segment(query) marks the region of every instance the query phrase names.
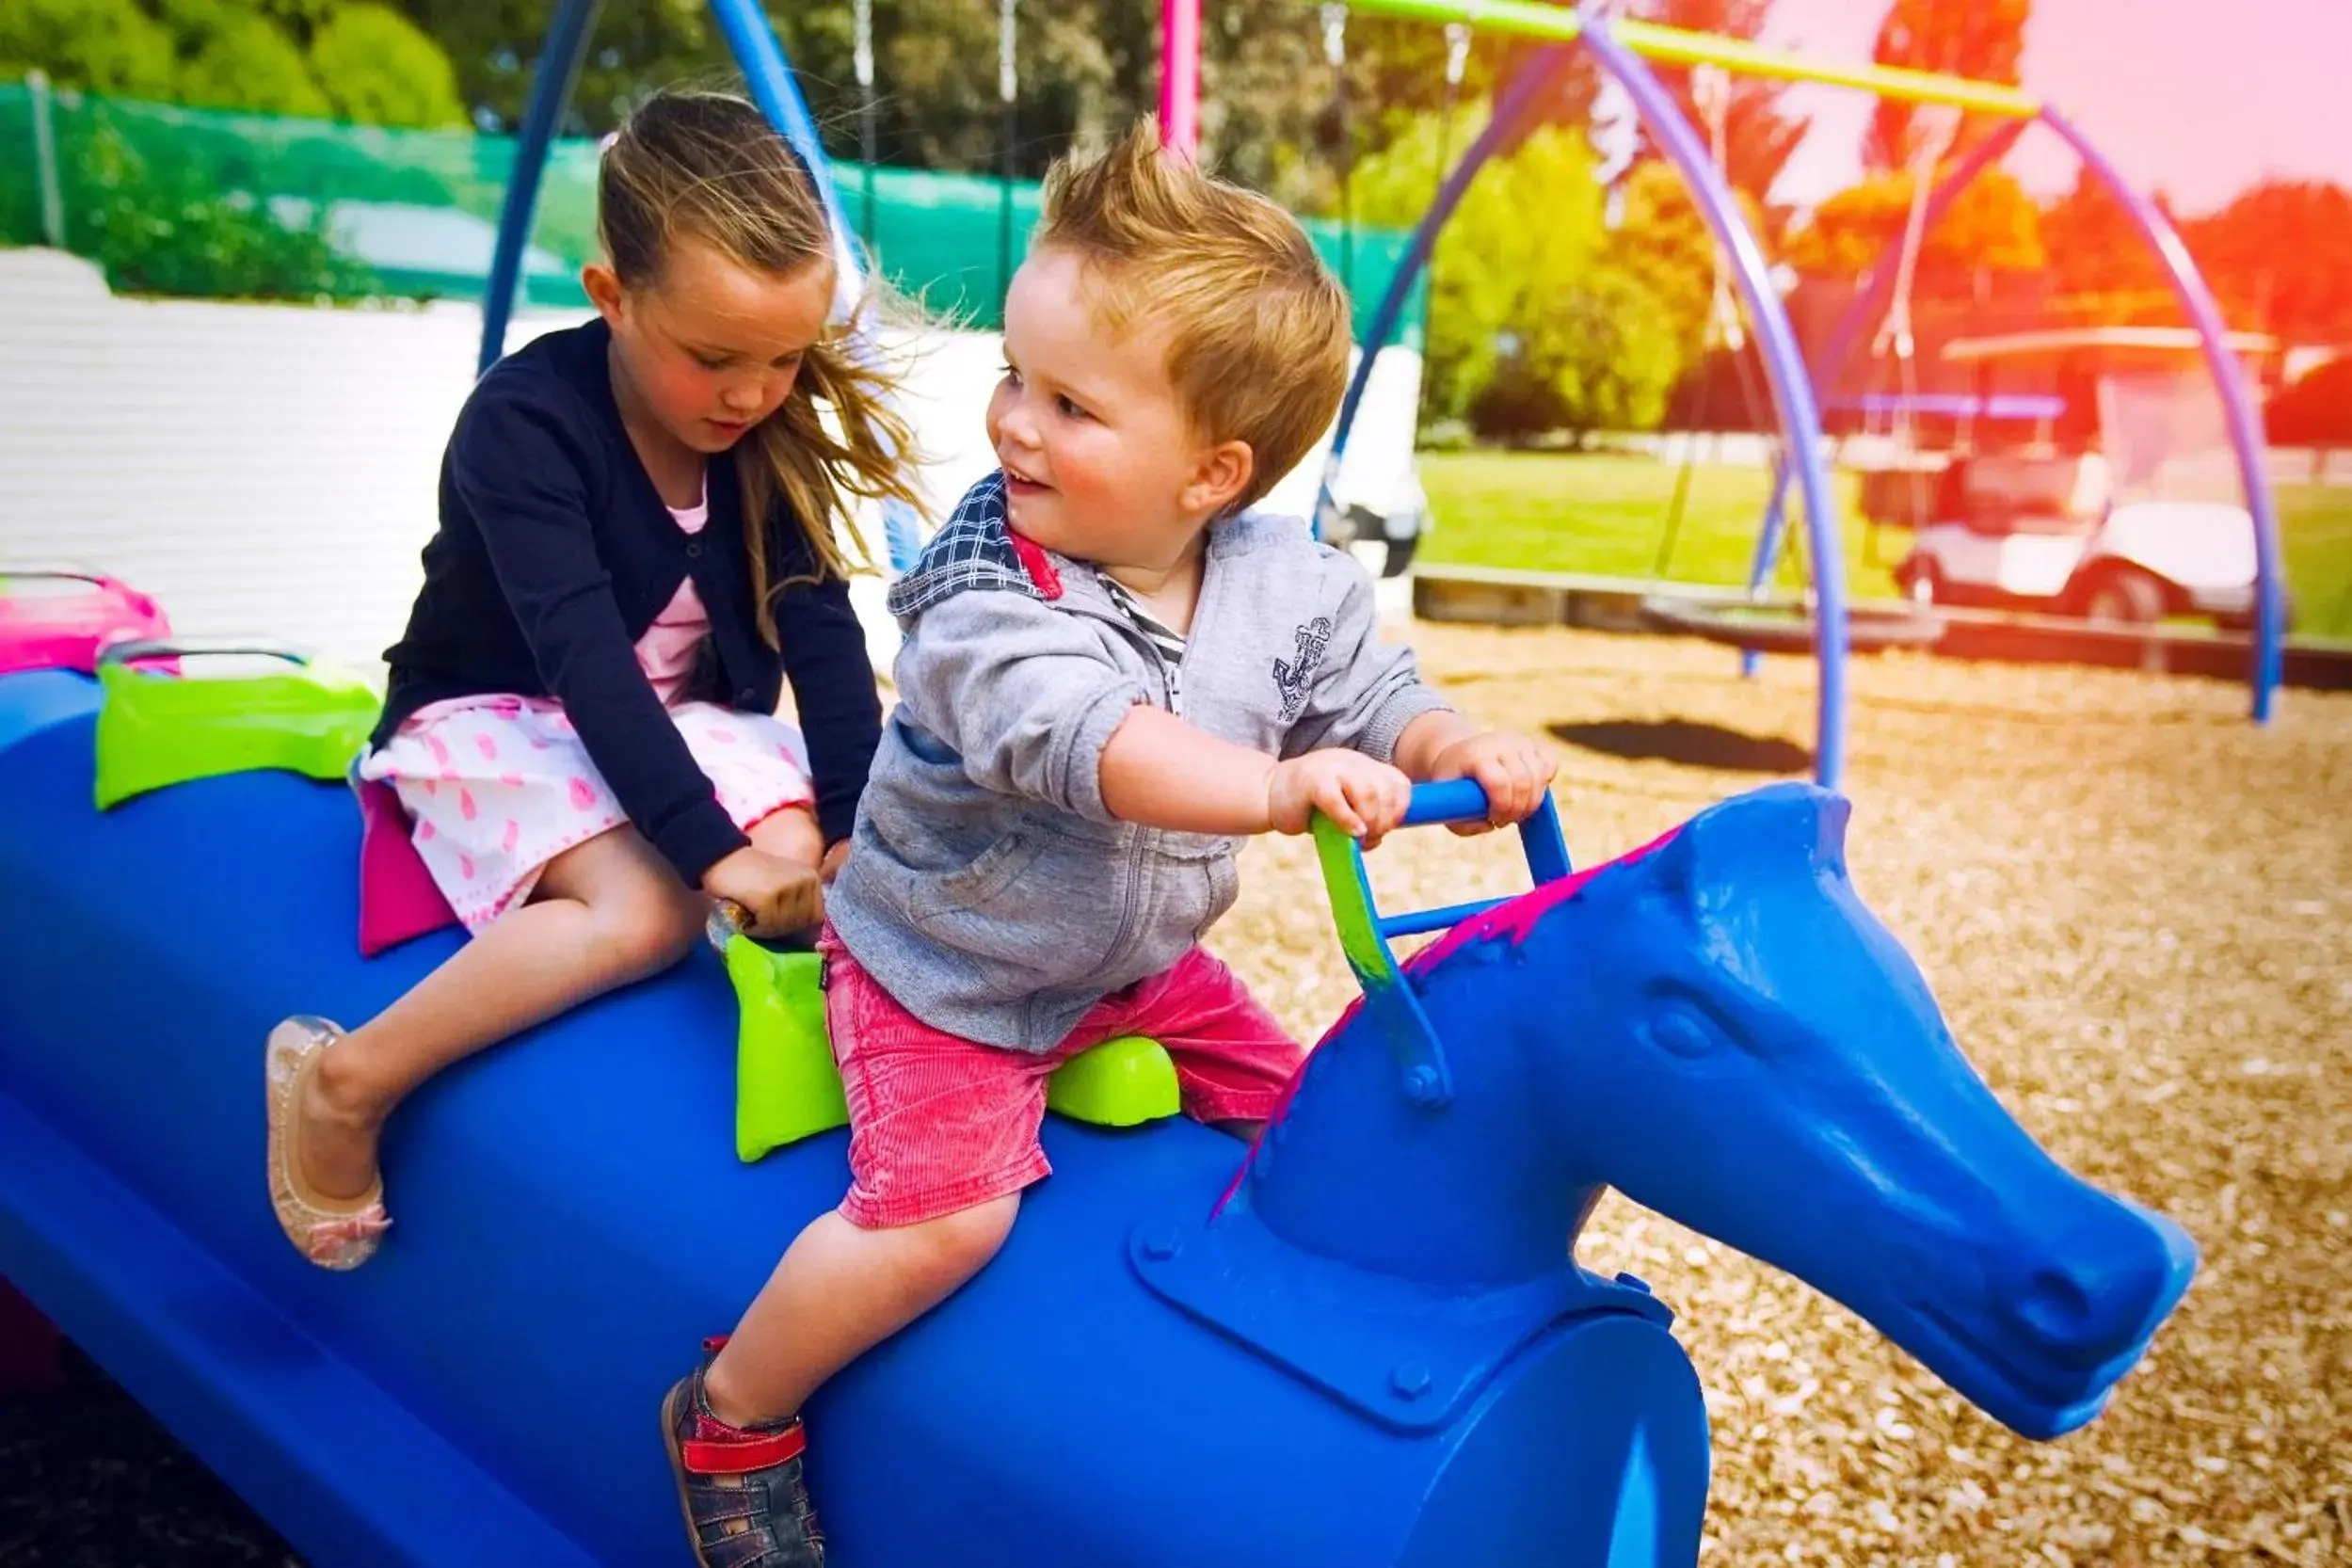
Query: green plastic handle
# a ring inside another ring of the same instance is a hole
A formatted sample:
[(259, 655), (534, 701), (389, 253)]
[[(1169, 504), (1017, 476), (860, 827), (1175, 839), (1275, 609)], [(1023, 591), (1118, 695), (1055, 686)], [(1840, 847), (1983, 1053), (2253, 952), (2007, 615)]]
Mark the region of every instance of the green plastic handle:
[(187, 657), (241, 656), (275, 658), (306, 669), (313, 663), (311, 654), (291, 645), (265, 640), (216, 638), (168, 637), (121, 640), (107, 644), (98, 654), (99, 664), (132, 664), (144, 662)]

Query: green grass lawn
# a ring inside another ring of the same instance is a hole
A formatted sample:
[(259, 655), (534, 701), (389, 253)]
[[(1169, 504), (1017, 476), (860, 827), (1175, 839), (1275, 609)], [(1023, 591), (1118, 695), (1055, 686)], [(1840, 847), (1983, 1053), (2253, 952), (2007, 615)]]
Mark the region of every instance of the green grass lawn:
[[(1677, 466), (1637, 455), (1471, 452), (1423, 454), (1422, 474), (1438, 524), (1425, 553), (1432, 562), (1646, 578), (1656, 570)], [(2352, 488), (2289, 485), (2278, 489), (2290, 585), (2297, 605), (2297, 632), (2352, 638)], [(1688, 505), (1664, 576), (1677, 581), (1726, 584), (1743, 584), (1770, 479), (1764, 470), (1704, 465), (1693, 470)], [(1901, 530), (1881, 530), (1875, 564), (1855, 502), (1859, 483), (1852, 473), (1836, 475), (1849, 589), (1857, 598), (1893, 595), (1891, 569), (1908, 546)]]

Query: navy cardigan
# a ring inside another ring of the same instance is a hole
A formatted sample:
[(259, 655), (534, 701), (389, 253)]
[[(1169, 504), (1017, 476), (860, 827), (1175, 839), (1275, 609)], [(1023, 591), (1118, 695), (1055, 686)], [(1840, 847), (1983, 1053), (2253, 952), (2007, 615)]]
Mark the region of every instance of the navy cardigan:
[[(840, 580), (792, 585), (775, 602), (781, 653), (760, 637), (751, 590), (740, 486), (731, 457), (708, 465), (709, 524), (696, 536), (680, 530), (634, 453), (614, 400), (608, 371), (609, 328), (601, 321), (544, 336), (497, 363), (478, 383), (461, 413), (443, 459), (439, 529), (423, 552), (425, 579), (403, 638), (389, 650), (390, 686), (376, 745), (423, 706), (448, 698), (497, 693), (557, 698), (631, 821), (693, 887), (717, 860), (748, 841), (720, 805), (635, 659), (634, 645), (691, 573), (712, 632), (688, 695), (747, 712), (773, 713), (789, 677), (814, 775), (818, 821), (828, 842), (848, 837), (880, 732), (880, 708), (864, 637)], [(798, 525), (779, 504), (764, 530), (773, 584), (812, 572), (813, 553)]]

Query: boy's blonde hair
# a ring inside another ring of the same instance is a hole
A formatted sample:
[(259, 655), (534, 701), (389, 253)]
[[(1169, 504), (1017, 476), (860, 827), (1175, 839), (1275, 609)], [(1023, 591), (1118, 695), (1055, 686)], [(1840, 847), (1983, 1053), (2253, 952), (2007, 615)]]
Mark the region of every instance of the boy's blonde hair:
[(1253, 477), (1229, 509), (1237, 512), (1261, 498), (1311, 450), (1334, 418), (1346, 386), (1352, 333), (1350, 302), (1296, 220), (1270, 200), (1209, 176), (1185, 156), (1161, 151), (1156, 120), (1146, 117), (1110, 152), (1086, 163), (1064, 157), (1047, 175), (1037, 246), (1066, 248), (1086, 264), (1106, 328), (1123, 333), (1147, 324), (1169, 332), (1167, 372), (1196, 433), (1211, 442), (1241, 440), (1254, 454)]
[[(806, 163), (750, 102), (721, 92), (665, 90), (634, 109), (603, 154), (599, 173), (599, 228), (603, 248), (620, 282), (632, 289), (658, 285), (669, 251), (681, 239), (698, 239), (748, 269), (787, 276), (834, 259), (833, 238), (820, 192)], [(853, 497), (919, 504), (903, 465), (913, 445), (910, 430), (886, 402), (896, 383), (887, 372), (854, 359), (839, 337), (829, 335), (808, 346), (791, 396), (734, 448), (742, 486), (751, 582), (760, 632), (773, 647), (777, 639), (772, 600), (786, 584), (773, 582), (765, 528), (776, 500), (783, 498), (807, 536), (820, 576), (845, 576), (863, 564), (841, 547)], [(838, 435), (822, 415), (828, 407), (838, 421)]]

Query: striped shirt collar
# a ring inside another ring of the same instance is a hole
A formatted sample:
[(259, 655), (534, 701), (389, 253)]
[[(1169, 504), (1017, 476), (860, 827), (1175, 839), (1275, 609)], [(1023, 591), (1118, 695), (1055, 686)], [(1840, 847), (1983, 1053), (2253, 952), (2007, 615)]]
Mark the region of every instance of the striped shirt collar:
[(1136, 627), (1164, 662), (1172, 665), (1181, 664), (1186, 648), (1186, 638), (1151, 614), (1132, 592), (1107, 573), (1096, 568), (1097, 579), (1113, 603)]

